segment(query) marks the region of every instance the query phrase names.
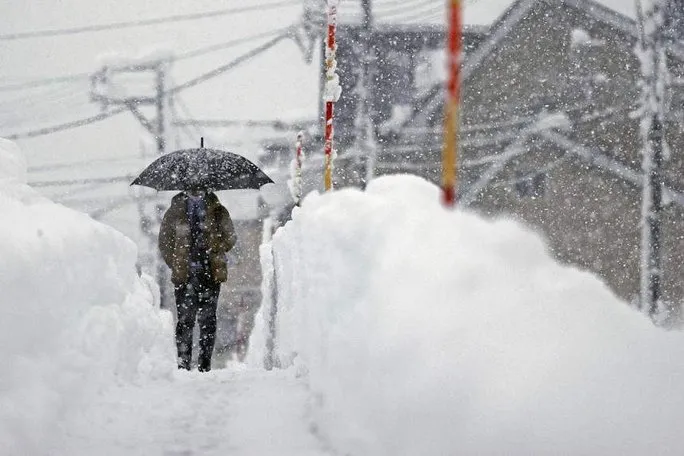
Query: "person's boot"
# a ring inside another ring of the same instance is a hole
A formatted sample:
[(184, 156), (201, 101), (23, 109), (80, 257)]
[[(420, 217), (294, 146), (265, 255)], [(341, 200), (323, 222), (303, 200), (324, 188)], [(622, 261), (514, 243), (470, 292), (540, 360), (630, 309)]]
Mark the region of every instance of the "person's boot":
[(203, 372), (209, 372), (211, 369), (211, 355), (207, 356), (203, 354), (198, 357), (198, 371)]
[(212, 337), (203, 334), (199, 341), (198, 368), (199, 372), (207, 372), (211, 370), (211, 364), (213, 349), (214, 341)]
[(182, 369), (189, 370), (191, 369), (192, 347), (188, 345), (186, 341), (177, 341), (178, 369)]
[(178, 369), (181, 370), (188, 370), (188, 372), (191, 368), (191, 364), (189, 359), (179, 359), (178, 362)]

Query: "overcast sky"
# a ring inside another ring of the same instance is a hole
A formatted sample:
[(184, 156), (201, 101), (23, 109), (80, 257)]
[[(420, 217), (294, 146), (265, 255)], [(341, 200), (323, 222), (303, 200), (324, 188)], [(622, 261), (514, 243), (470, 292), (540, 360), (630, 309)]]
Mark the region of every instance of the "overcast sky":
[[(280, 28), (295, 22), (301, 14), (301, 2), (293, 0), (291, 6), (260, 12), (251, 12), (187, 22), (67, 36), (7, 41), (0, 41), (0, 85), (28, 79), (58, 76), (98, 70), (98, 56), (112, 52), (127, 56), (138, 56), (153, 49), (166, 49), (180, 53)], [(315, 115), (317, 91), (316, 69), (304, 63), (301, 53), (292, 41), (286, 41), (261, 56), (231, 72), (184, 92), (181, 97), (194, 117), (205, 118), (246, 119), (274, 119), (308, 113)], [(17, 32), (72, 27), (209, 11), (278, 2), (276, 0), (239, 0), (219, 1), (199, 0), (176, 2), (157, 0), (136, 1), (88, 0), (3, 0), (0, 12), (3, 18), (0, 28), (2, 34)], [(19, 141), (29, 157), (30, 164), (103, 156), (136, 154), (142, 130), (129, 114), (94, 125), (38, 139)], [(21, 110), (28, 114), (29, 121), (1, 129), (5, 134), (33, 129), (30, 115), (60, 122), (61, 108), (89, 91), (85, 80), (80, 84), (58, 85), (39, 90), (0, 94), (0, 122), (15, 119)], [(181, 83), (229, 61), (267, 40), (263, 38), (240, 46), (176, 63), (171, 69), (174, 82)], [(92, 114), (92, 109), (74, 102), (73, 112)], [(63, 105), (51, 106), (48, 101), (58, 97), (66, 97)], [(45, 105), (54, 115), (46, 116)]]

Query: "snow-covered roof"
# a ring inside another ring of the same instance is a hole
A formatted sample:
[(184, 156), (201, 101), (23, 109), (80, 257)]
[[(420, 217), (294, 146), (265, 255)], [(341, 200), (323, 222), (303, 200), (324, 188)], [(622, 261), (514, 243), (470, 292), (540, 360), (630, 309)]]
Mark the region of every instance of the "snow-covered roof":
[[(471, 0), (466, 6), (466, 13), (471, 8), (471, 20), (478, 18), (483, 20), (498, 14), (498, 19), (490, 25), (487, 38), (464, 60), (462, 72), (462, 80), (466, 81), (483, 62), (490, 53), (497, 49), (509, 34), (530, 12), (533, 8), (538, 7), (543, 3), (559, 7), (564, 5), (574, 7), (585, 11), (599, 21), (610, 24), (617, 29), (635, 36), (638, 32), (635, 20), (636, 12), (634, 3), (627, 0), (491, 0), (486, 2), (486, 9), (484, 0)], [(434, 112), (441, 101), (442, 92), (441, 88), (442, 82), (437, 82), (419, 112)]]
[[(518, 0), (514, 1), (506, 0), (497, 0), (503, 3), (508, 3), (509, 7), (491, 27), (490, 36), (473, 54), (464, 64), (462, 77), (466, 81), (472, 73), (483, 61), (489, 53), (498, 47), (501, 42), (518, 23), (527, 16), (529, 12), (541, 2), (552, 4), (572, 6), (587, 12), (598, 20), (612, 25), (628, 34), (637, 34), (637, 29), (632, 18), (635, 14), (633, 3), (626, 0)], [(628, 2), (632, 8), (625, 7)], [(622, 5), (619, 11), (616, 5)], [(623, 11), (629, 14), (624, 15)]]

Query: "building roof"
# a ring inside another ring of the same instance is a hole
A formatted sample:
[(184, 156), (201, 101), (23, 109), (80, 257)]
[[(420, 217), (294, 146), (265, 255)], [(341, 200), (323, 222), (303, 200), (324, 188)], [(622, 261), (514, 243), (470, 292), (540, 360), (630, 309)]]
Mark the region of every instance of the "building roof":
[[(516, 0), (509, 7), (490, 28), (489, 37), (464, 64), (462, 75), (464, 81), (468, 79), (472, 73), (492, 51), (499, 47), (510, 31), (536, 7), (542, 2), (555, 7), (571, 6), (584, 11), (597, 20), (611, 25), (627, 34), (636, 36), (638, 32), (635, 21), (629, 17), (619, 13), (615, 9), (609, 8), (594, 0)], [(625, 0), (619, 0), (623, 3), (632, 3)]]
[[(410, 24), (422, 23), (427, 24), (443, 24), (447, 2), (431, 0), (374, 0), (373, 6), (375, 21), (380, 24), (387, 23)], [(489, 26), (496, 22), (501, 16), (517, 2), (516, 0), (465, 0), (463, 8), (463, 21), (465, 25)], [(631, 0), (596, 0), (596, 4), (599, 8), (617, 13), (627, 18), (636, 19), (635, 1)], [(339, 20), (343, 23), (359, 23), (362, 15), (361, 0), (341, 0), (339, 8)], [(556, 0), (559, 4), (565, 0)]]
[[(461, 73), (462, 81), (467, 81), (471, 76), (482, 64), (490, 54), (502, 46), (506, 38), (511, 32), (534, 8), (538, 8), (543, 4), (549, 7), (573, 7), (584, 11), (596, 20), (610, 25), (626, 34), (636, 37), (638, 33), (636, 22), (632, 17), (636, 16), (634, 3), (627, 0), (491, 0), (492, 12), (500, 13), (498, 19), (491, 24), (487, 36), (474, 52), (466, 56)], [(442, 102), (443, 82), (438, 82), (425, 98), (411, 118), (407, 120), (406, 124), (413, 122), (418, 114), (437, 112)], [(480, 5), (484, 0), (477, 0), (470, 5)], [(682, 57), (682, 53), (678, 51), (678, 56)]]

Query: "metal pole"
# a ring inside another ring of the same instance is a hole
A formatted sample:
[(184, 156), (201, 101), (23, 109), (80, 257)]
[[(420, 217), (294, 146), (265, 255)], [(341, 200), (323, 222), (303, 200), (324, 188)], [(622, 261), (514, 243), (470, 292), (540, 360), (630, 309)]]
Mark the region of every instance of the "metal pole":
[(662, 296), (662, 260), (661, 256), (662, 242), (662, 192), (663, 182), (662, 171), (664, 156), (664, 124), (668, 86), (666, 47), (664, 29), (664, 3), (657, 0), (650, 0), (644, 12), (639, 1), (637, 8), (640, 30), (641, 52), (643, 80), (642, 85), (642, 123), (646, 124), (644, 135), (644, 147), (642, 161), (643, 178), (641, 242), (641, 269), (640, 298), (642, 309), (646, 310), (652, 319), (659, 313)]
[[(156, 129), (155, 136), (158, 155), (163, 155), (165, 152), (165, 119), (165, 73), (166, 67), (164, 62), (160, 62), (157, 68), (156, 101)], [(160, 251), (156, 249), (157, 253), (156, 258), (157, 265), (156, 270), (157, 281), (160, 288), (160, 308), (165, 309), (169, 309), (169, 297), (167, 291), (168, 287), (166, 270)], [(157, 218), (157, 236), (166, 207), (161, 202), (155, 206)]]
[(357, 110), (356, 141), (355, 147), (365, 158), (365, 180), (366, 184), (373, 178), (377, 151), (375, 141), (372, 114), (373, 96), (372, 83), (374, 55), (372, 43), (373, 25), (372, 4), (371, 0), (362, 0), (363, 18), (359, 38), (359, 46), (361, 53), (359, 79), (357, 86), (358, 105)]
[(645, 303), (648, 307), (648, 312), (650, 316), (656, 315), (661, 297), (662, 267), (661, 248), (662, 191), (663, 183), (662, 177), (663, 145), (664, 138), (662, 121), (656, 113), (652, 119), (648, 139), (652, 153), (652, 164), (649, 169), (645, 169), (646, 175), (643, 177), (647, 180), (644, 190), (645, 204), (650, 205), (650, 211), (647, 211), (643, 227), (645, 240), (645, 246), (648, 250), (648, 257), (647, 264), (644, 264), (646, 277)]
[(165, 74), (165, 69), (163, 61), (157, 69), (156, 100), (157, 129), (155, 137), (157, 146), (157, 151), (159, 155), (163, 155), (165, 151)]
[(443, 203), (448, 207), (454, 207), (456, 200), (457, 168), (459, 125), (460, 82), (461, 45), (462, 29), (461, 7), (460, 0), (448, 0), (449, 4), (448, 12), (449, 28), (447, 43), (447, 65), (448, 71), (447, 90), (445, 106), (443, 157), (442, 194)]

